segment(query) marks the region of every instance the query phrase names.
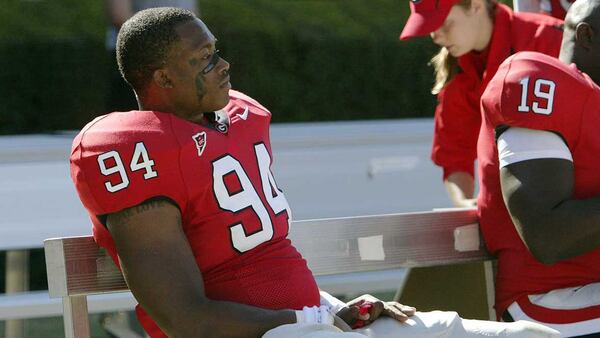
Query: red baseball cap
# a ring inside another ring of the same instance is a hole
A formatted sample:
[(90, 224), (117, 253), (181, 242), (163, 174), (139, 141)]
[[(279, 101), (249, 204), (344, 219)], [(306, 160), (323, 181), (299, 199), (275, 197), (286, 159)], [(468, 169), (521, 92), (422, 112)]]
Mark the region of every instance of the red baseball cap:
[(459, 0), (410, 0), (410, 4), (411, 14), (400, 35), (400, 40), (406, 40), (413, 37), (427, 35), (441, 27), (451, 9)]

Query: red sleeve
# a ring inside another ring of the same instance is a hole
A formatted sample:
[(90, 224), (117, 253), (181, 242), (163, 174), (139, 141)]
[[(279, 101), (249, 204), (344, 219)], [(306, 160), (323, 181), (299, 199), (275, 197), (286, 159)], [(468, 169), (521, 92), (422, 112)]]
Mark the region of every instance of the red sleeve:
[(571, 150), (575, 147), (580, 133), (582, 113), (592, 91), (589, 83), (583, 75), (575, 69), (562, 63), (557, 59), (538, 53), (524, 52), (516, 54), (504, 62), (486, 89), (482, 97), (482, 108), (486, 116), (494, 126), (504, 125), (557, 132), (562, 136)]
[(434, 121), (435, 125), (431, 157), (434, 163), (444, 168), (444, 180), (452, 173), (458, 171), (467, 172), (474, 176), (474, 164), (477, 154), (477, 142), (481, 121), (478, 92), (466, 76), (459, 74), (438, 94), (438, 103), (435, 114)]
[(179, 145), (171, 130), (169, 117), (164, 114), (149, 112), (130, 112), (128, 113), (114, 113), (92, 122), (74, 140), (71, 156), (71, 175), (81, 200), (88, 211), (94, 215), (102, 215), (115, 212), (138, 204), (153, 197), (167, 197), (177, 204), (183, 213), (186, 206), (186, 190), (181, 176), (179, 161)]

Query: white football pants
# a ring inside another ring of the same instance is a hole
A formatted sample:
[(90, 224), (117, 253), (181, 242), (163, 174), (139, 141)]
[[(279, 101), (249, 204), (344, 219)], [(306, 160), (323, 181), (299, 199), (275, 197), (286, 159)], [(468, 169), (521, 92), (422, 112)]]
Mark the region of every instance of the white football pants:
[(406, 322), (402, 323), (387, 317), (381, 317), (369, 326), (349, 332), (343, 332), (332, 325), (320, 324), (292, 324), (280, 326), (267, 332), (262, 338), (363, 338), (367, 337), (378, 338), (384, 337), (389, 338), (474, 338), (479, 337), (534, 338), (561, 338), (559, 332), (539, 324), (525, 321), (520, 321), (509, 323), (461, 319), (456, 312), (433, 311), (431, 312), (418, 312)]

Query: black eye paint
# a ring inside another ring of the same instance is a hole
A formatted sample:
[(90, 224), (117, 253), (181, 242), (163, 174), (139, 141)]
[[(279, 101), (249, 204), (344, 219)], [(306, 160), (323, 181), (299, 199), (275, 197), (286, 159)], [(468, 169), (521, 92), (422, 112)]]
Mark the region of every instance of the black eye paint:
[(202, 74), (206, 74), (213, 70), (217, 64), (220, 59), (219, 52), (219, 50), (215, 50), (209, 62), (206, 67), (202, 70)]

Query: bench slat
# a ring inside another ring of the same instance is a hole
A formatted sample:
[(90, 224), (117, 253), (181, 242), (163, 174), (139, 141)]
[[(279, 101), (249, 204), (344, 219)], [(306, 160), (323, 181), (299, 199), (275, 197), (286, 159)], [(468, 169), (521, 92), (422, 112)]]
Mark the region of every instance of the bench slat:
[(55, 238), (44, 241), (50, 297), (58, 297), (118, 292), (127, 291), (128, 288), (121, 273), (106, 252), (95, 243), (92, 236), (82, 236), (78, 237)]
[[(460, 209), (428, 212), (323, 219), (293, 222), (289, 237), (307, 261), (314, 275), (326, 275), (395, 269), (403, 267), (429, 266), (459, 263), (492, 259), (481, 243), (478, 250), (468, 251), (457, 251), (454, 247), (461, 247), (457, 241), (467, 242), (471, 245), (473, 238), (456, 238), (456, 228), (478, 222), (475, 209)], [(98, 247), (91, 236), (49, 239), (45, 241), (45, 247), (49, 284), (49, 293), (51, 297), (59, 297), (127, 291), (128, 288), (120, 272), (105, 251)], [(478, 232), (465, 232), (470, 236), (479, 236)]]
[[(478, 250), (468, 251), (458, 251), (454, 248), (464, 246), (456, 241), (471, 242), (473, 238), (455, 238), (457, 228), (477, 223), (476, 209), (461, 209), (428, 212), (367, 216), (314, 220), (294, 222), (290, 234), (292, 241), (308, 262), (311, 269), (315, 275), (320, 275), (391, 269), (403, 267), (419, 267), (452, 264), (492, 259), (483, 246), (483, 241), (476, 239), (480, 244)], [(459, 236), (474, 235), (469, 233), (464, 234), (458, 233)], [(478, 230), (474, 236), (479, 236)]]

